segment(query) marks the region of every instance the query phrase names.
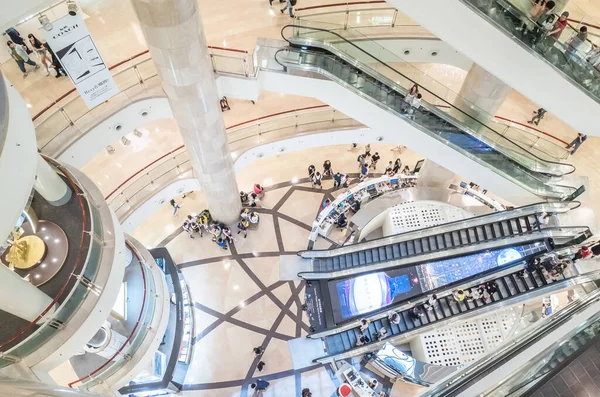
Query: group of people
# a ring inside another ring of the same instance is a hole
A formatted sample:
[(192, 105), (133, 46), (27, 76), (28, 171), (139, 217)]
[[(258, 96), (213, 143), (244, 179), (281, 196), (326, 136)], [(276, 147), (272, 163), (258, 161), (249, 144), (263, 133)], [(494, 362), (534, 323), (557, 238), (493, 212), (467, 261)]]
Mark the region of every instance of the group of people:
[(364, 345), (373, 341), (381, 341), (387, 336), (388, 332), (386, 328), (382, 327), (378, 330), (376, 330), (372, 335), (372, 339), (369, 335), (369, 328), (371, 323), (370, 319), (364, 318), (360, 320), (360, 328), (359, 326), (360, 334), (358, 338), (357, 337), (356, 347)]
[(248, 192), (240, 191), (240, 199), (243, 207), (261, 207), (260, 199), (264, 196), (264, 188), (259, 184), (254, 184), (252, 192)]
[(206, 232), (212, 235), (212, 240), (224, 250), (228, 250), (228, 244), (233, 243), (234, 239), (232, 233), (232, 231), (230, 227), (218, 221), (212, 219), (209, 211), (204, 209), (200, 214), (194, 215), (188, 215), (184, 221), (182, 226), (183, 230), (188, 233), (189, 237), (193, 239), (196, 234), (199, 234), (202, 238)]
[(499, 291), (497, 283), (494, 281), (488, 281), (478, 286), (467, 289), (460, 288), (453, 291), (452, 294), (454, 300), (459, 303), (465, 301), (469, 302), (473, 302), (482, 299), (486, 303), (491, 302), (495, 293)]
[(416, 84), (414, 84), (409, 91), (405, 97), (402, 105), (401, 106), (401, 112), (407, 115), (408, 119), (414, 119), (414, 115), (415, 111), (419, 109), (421, 105), (422, 99), (422, 95), (419, 91), (419, 86)]
[(23, 74), (23, 78), (27, 77), (28, 73), (25, 65), (31, 65), (35, 71), (41, 67), (30, 57), (35, 52), (38, 56), (40, 62), (44, 67), (49, 77), (51, 68), (56, 72), (56, 78), (67, 75), (55, 54), (47, 42), (43, 42), (37, 38), (34, 34), (28, 34), (27, 41), (21, 37), (19, 32), (13, 28), (9, 28), (6, 32), (10, 38), (7, 42), (7, 50)]
[[(253, 396), (261, 396), (263, 392), (267, 391), (270, 386), (270, 382), (259, 378), (254, 382), (250, 384), (250, 389), (254, 391)], [(253, 353), (255, 354), (255, 358), (259, 359), (257, 366), (258, 371), (262, 372), (266, 366), (266, 363), (262, 359), (265, 349), (262, 345), (257, 347), (253, 348)], [(301, 397), (312, 397), (312, 394), (309, 388), (304, 388), (301, 392)]]
[[(322, 172), (317, 170), (314, 164), (309, 165), (308, 170), (308, 176), (313, 188), (318, 187), (322, 189), (322, 182), (325, 177), (331, 177), (334, 182), (334, 190), (341, 187), (346, 188), (350, 185), (348, 174), (333, 171), (332, 162), (328, 159), (323, 162)], [(360, 171), (359, 180), (367, 179), (370, 169), (377, 170), (377, 165), (381, 158), (379, 152), (371, 153), (371, 148), (370, 144), (366, 144), (363, 152), (358, 155), (357, 160)], [(410, 169), (407, 165), (402, 170), (402, 162), (399, 157), (394, 161), (390, 161), (384, 172), (389, 176), (393, 176), (399, 174), (407, 175), (411, 174)], [(357, 148), (359, 144), (353, 144), (352, 150)]]
[[(279, 0), (279, 3), (283, 4), (283, 3), (287, 4), (279, 11), (283, 14), (287, 9), (290, 17), (294, 17), (293, 10), (297, 3), (297, 0)], [(269, 0), (270, 5), (272, 6), (274, 0)]]

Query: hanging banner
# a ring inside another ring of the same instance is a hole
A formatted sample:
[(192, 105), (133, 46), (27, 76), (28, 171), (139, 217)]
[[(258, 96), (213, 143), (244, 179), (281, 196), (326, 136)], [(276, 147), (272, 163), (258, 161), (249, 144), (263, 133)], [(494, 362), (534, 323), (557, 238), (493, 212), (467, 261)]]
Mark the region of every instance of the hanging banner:
[(82, 18), (80, 13), (73, 12), (51, 23), (51, 27), (46, 34), (47, 41), (89, 109), (91, 109), (117, 94), (119, 90), (108, 68), (104, 62)]

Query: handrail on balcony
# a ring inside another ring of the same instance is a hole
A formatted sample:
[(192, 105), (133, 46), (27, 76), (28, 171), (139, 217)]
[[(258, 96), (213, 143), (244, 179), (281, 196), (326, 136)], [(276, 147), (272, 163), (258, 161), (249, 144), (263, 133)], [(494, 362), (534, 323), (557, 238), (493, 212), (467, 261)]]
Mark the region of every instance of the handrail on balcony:
[(88, 374), (67, 384), (72, 389), (74, 384), (78, 383), (90, 378), (106, 367), (108, 365), (119, 355), (135, 335), (141, 321), (146, 304), (147, 290), (147, 282), (144, 270), (144, 264), (133, 246), (126, 242), (126, 246), (129, 248), (133, 255), (137, 260), (141, 270), (143, 286), (142, 287), (143, 293), (141, 310), (130, 334), (125, 341), (115, 353), (102, 365)]

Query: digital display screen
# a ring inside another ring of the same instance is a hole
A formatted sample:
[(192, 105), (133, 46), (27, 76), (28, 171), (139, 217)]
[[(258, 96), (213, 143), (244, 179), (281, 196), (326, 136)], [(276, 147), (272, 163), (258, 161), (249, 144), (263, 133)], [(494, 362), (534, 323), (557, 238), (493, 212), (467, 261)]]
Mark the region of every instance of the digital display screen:
[(525, 245), (478, 253), (455, 258), (447, 259), (344, 279), (328, 281), (328, 287), (332, 304), (334, 321), (337, 323), (359, 315), (371, 312), (408, 299), (414, 296), (436, 289), (494, 268), (514, 263), (529, 255), (547, 251), (544, 242)]

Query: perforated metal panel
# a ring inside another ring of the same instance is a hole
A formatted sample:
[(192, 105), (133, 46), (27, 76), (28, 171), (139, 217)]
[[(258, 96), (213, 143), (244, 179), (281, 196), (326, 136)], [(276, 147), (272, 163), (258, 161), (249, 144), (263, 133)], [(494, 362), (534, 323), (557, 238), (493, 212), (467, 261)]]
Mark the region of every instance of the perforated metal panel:
[(453, 326), (443, 328), (430, 332), (424, 333), (410, 343), (414, 351), (419, 351), (425, 357), (419, 357), (432, 364), (451, 366), (463, 366), (476, 360), (481, 356), (493, 350), (510, 336), (512, 330), (517, 324), (517, 314), (512, 308), (504, 311), (474, 320), (460, 322)]
[(405, 232), (434, 226), (445, 223), (469, 218), (474, 215), (462, 209), (449, 204), (435, 201), (418, 201), (416, 202), (406, 202), (395, 206), (390, 209), (383, 228), (385, 235), (392, 235)]

